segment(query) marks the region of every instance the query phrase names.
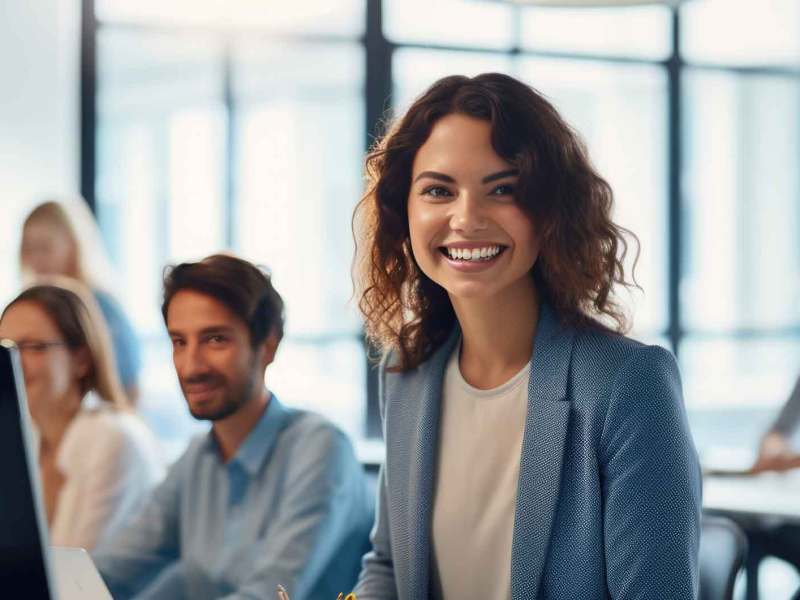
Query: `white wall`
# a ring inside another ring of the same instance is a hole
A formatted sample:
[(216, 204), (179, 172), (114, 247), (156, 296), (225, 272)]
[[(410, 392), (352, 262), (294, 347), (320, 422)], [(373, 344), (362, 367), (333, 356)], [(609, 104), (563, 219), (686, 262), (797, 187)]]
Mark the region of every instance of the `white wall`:
[(0, 0), (0, 301), (6, 300), (17, 291), (18, 281), (16, 261), (20, 224), (28, 210), (42, 196), (49, 193), (73, 193), (77, 191), (79, 178), (79, 56), (80, 0)]

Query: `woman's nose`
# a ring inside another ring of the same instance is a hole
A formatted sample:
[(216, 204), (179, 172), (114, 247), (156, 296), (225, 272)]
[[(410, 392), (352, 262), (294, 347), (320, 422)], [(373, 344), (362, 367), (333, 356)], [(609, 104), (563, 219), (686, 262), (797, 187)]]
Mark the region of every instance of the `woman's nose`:
[(453, 230), (467, 233), (479, 231), (487, 228), (487, 219), (481, 201), (473, 194), (465, 191), (453, 204), (453, 210), (450, 223)]

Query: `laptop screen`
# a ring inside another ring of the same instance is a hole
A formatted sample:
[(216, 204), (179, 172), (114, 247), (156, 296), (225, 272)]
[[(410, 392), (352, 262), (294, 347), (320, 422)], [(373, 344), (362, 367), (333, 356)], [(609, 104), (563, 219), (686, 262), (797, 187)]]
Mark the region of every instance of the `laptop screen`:
[(38, 600), (50, 600), (43, 542), (46, 538), (46, 531), (40, 531), (46, 521), (42, 516), (41, 505), (38, 493), (37, 471), (34, 467), (36, 459), (28, 445), (29, 434), (26, 429), (28, 420), (26, 400), (17, 350), (10, 341), (0, 340), (0, 589), (3, 595), (14, 592), (10, 597)]

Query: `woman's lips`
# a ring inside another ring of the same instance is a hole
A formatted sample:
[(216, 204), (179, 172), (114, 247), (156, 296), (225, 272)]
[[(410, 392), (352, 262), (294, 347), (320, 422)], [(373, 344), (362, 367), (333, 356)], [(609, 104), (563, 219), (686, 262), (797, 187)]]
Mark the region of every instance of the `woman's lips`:
[(491, 258), (472, 261), (468, 260), (452, 259), (443, 254), (443, 258), (450, 267), (460, 272), (473, 273), (484, 271), (492, 268), (500, 260), (504, 253), (504, 251)]

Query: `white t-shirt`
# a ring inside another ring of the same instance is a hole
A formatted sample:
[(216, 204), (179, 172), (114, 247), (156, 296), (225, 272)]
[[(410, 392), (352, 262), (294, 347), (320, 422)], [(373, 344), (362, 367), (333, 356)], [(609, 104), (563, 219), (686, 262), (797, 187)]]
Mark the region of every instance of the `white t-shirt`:
[(434, 496), (432, 529), (434, 597), (447, 600), (511, 599), (511, 554), (521, 452), (527, 409), (527, 394), (530, 371), (529, 364), (507, 382), (494, 389), (482, 390), (470, 386), (460, 374), (458, 349), (449, 360), (443, 384), (437, 474)]
[(65, 479), (60, 490), (50, 531), (50, 543), (54, 545), (79, 547), (91, 549), (102, 539), (113, 534), (141, 504), (164, 475), (164, 467), (155, 438), (141, 419), (134, 414), (103, 408), (83, 408), (71, 422), (58, 448), (56, 462)]

